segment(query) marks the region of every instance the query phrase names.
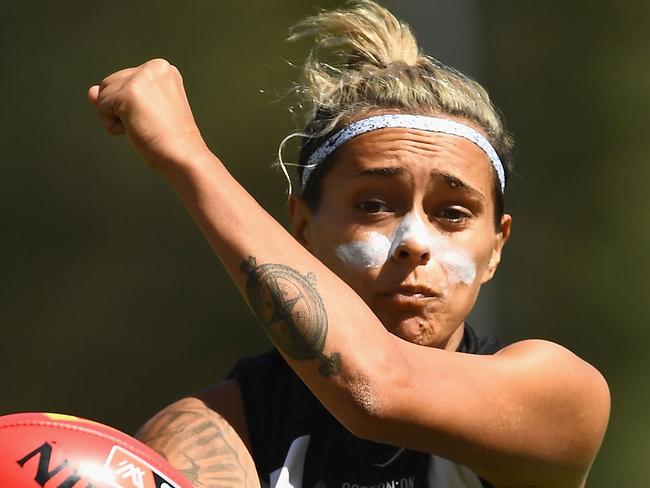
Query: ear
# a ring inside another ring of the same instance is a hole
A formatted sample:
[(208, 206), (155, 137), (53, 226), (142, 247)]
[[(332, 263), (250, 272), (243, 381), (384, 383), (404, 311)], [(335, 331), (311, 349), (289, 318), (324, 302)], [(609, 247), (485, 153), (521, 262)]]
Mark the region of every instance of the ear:
[(312, 216), (311, 211), (304, 199), (298, 196), (291, 195), (289, 199), (288, 206), (289, 217), (292, 225), (292, 234), (295, 239), (307, 249), (309, 250), (309, 226)]
[(494, 247), (487, 267), (482, 278), (482, 283), (485, 283), (493, 277), (497, 269), (500, 262), (503, 248), (510, 236), (512, 223), (512, 217), (508, 214), (504, 214), (501, 219), (500, 228), (499, 232), (497, 232)]

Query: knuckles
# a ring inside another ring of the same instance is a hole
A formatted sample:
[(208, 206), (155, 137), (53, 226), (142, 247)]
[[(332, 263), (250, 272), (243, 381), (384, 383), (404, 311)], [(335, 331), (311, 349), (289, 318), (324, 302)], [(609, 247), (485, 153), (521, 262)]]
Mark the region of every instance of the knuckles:
[[(120, 98), (124, 97), (128, 98), (137, 97), (147, 92), (147, 89), (152, 85), (158, 85), (181, 80), (181, 76), (179, 70), (165, 59), (157, 58), (148, 61), (137, 67), (125, 69), (112, 74), (102, 80), (100, 87), (100, 96), (107, 88), (115, 86), (115, 91), (120, 93)], [(113, 89), (107, 91), (113, 93)]]
[(142, 67), (156, 71), (163, 72), (169, 70), (172, 65), (166, 60), (162, 58), (156, 58), (143, 63)]
[(137, 68), (136, 75), (145, 75), (153, 80), (168, 76), (170, 69), (170, 63), (162, 58), (158, 58), (146, 62)]
[(157, 58), (146, 62), (137, 69), (141, 72), (139, 74), (146, 74), (151, 80), (159, 80), (169, 78), (174, 78), (180, 75), (180, 74), (177, 68), (166, 60), (161, 58)]

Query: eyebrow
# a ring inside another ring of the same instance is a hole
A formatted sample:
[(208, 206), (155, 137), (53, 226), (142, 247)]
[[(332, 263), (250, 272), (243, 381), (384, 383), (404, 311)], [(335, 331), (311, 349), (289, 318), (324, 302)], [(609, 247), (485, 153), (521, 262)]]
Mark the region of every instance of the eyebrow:
[(400, 175), (404, 173), (404, 169), (400, 167), (394, 167), (390, 166), (386, 167), (367, 168), (359, 172), (356, 176), (393, 176)]
[[(485, 197), (481, 192), (459, 178), (447, 172), (432, 170), (430, 174), (432, 180), (436, 180), (445, 184), (448, 188), (461, 191), (482, 201), (484, 201)], [(366, 168), (355, 175), (359, 176), (388, 177), (401, 175), (405, 173), (404, 167), (385, 166), (387, 167)]]
[(481, 192), (457, 177), (448, 173), (436, 171), (431, 172), (433, 179), (438, 179), (443, 180), (448, 187), (452, 189), (459, 190), (482, 201), (485, 199), (483, 194)]

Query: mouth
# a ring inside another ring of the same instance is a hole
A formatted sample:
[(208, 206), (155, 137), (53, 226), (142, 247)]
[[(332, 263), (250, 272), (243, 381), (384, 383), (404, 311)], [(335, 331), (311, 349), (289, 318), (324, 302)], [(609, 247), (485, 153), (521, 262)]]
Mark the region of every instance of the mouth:
[(391, 301), (398, 304), (402, 304), (406, 305), (411, 304), (419, 304), (425, 301), (433, 300), (441, 298), (442, 294), (441, 293), (426, 285), (412, 285), (404, 284), (390, 290), (383, 295)]

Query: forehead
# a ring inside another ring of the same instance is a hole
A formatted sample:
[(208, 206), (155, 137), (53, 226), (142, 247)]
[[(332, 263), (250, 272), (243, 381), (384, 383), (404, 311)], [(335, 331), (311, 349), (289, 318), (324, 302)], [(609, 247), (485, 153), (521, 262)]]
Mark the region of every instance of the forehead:
[(343, 144), (332, 156), (332, 166), (327, 176), (337, 180), (354, 178), (390, 168), (385, 174), (393, 174), (411, 178), (415, 184), (422, 185), (428, 184), (438, 175), (444, 174), (456, 178), (479, 192), (487, 198), (491, 195), (494, 182), (494, 173), (489, 158), (477, 145), (461, 137), (447, 134), (400, 128), (388, 128), (373, 131), (360, 135)]

